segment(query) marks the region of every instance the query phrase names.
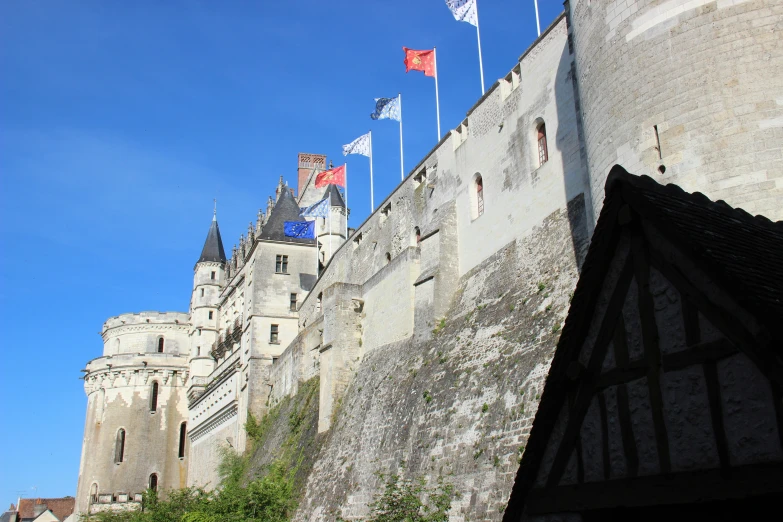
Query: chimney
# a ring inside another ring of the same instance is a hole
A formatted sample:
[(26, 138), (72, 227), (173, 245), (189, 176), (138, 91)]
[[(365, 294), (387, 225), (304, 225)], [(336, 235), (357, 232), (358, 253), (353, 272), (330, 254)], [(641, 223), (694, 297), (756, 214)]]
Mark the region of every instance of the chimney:
[(40, 498), (38, 499), (37, 499), (33, 507), (33, 513), (34, 519), (38, 517), (49, 508), (47, 506)]
[(308, 179), (312, 173), (316, 169), (320, 171), (325, 170), (326, 160), (326, 156), (324, 155), (305, 153), (298, 153), (298, 174), (297, 179), (298, 181), (297, 194), (300, 198)]

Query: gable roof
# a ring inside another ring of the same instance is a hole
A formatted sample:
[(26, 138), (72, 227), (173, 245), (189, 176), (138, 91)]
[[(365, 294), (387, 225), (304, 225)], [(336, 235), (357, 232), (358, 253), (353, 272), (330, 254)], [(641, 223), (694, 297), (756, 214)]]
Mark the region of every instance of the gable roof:
[(310, 239), (293, 238), (285, 236), (284, 225), (285, 221), (302, 221), (300, 214), (300, 209), (294, 197), (287, 186), (281, 193), (259, 235), (259, 239), (262, 239), (302, 244), (314, 244), (314, 240)]
[(19, 518), (24, 519), (34, 519), (35, 517), (33, 513), (34, 505), (38, 503), (43, 504), (60, 520), (62, 521), (73, 513), (75, 509), (75, 497), (59, 498), (21, 499), (19, 503)]
[(215, 262), (226, 263), (226, 258), (217, 220), (214, 216), (203, 248), (198, 263), (205, 262)]
[(611, 170), (605, 186), (605, 199), (550, 369), (503, 521), (519, 520), (524, 512), (528, 494), (534, 485), (542, 459), (564, 398), (569, 367), (578, 355), (592, 321), (597, 302), (617, 246), (624, 215), (636, 214), (644, 226), (650, 226), (709, 276), (709, 284), (720, 287), (757, 320), (759, 328), (751, 333), (753, 344), (737, 342), (737, 346), (754, 352), (780, 376), (783, 365), (780, 350), (783, 345), (783, 334), (778, 325), (783, 314), (783, 222), (773, 222), (762, 216), (752, 216), (743, 210), (732, 208), (723, 201), (713, 202), (701, 193), (687, 193), (675, 185), (662, 186), (647, 176), (634, 176), (617, 165)]

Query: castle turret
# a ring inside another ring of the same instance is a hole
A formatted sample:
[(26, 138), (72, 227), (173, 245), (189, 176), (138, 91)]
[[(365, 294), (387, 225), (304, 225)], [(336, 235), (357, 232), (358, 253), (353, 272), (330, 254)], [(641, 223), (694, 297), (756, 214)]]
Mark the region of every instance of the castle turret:
[(194, 281), (190, 307), (190, 356), (189, 361), (191, 376), (189, 396), (197, 395), (206, 384), (205, 378), (214, 370), (215, 361), (211, 353), (218, 334), (218, 303), (220, 291), (226, 280), (226, 258), (217, 220), (215, 214), (211, 223), (203, 249), (194, 269)]
[(319, 251), (319, 259), (325, 266), (331, 257), (346, 240), (347, 208), (342, 195), (336, 185), (330, 184), (326, 189), (322, 198), (328, 198), (331, 209), (329, 218), (317, 218), (316, 232), (318, 241)]

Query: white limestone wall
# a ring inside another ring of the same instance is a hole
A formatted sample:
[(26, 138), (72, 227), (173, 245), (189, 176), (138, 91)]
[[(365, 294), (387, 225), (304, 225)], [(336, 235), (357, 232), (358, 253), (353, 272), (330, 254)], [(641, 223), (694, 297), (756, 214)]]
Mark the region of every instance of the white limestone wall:
[(189, 343), (187, 335), (189, 322), (188, 314), (176, 312), (139, 312), (141, 313), (124, 314), (108, 319), (105, 323), (101, 333), (104, 343), (103, 355), (157, 353), (158, 343), (159, 338), (164, 338), (164, 353), (187, 355)]

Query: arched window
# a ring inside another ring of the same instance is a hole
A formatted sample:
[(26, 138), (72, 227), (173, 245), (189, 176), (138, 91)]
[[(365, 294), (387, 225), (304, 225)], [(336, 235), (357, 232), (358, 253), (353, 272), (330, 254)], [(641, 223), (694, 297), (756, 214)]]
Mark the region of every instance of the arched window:
[(179, 446), (178, 453), (178, 458), (184, 458), (185, 454), (186, 430), (186, 424), (184, 421), (180, 426)]
[(157, 350), (158, 353), (163, 353), (164, 351), (164, 338), (162, 337), (161, 337), (158, 339)]
[(159, 386), (157, 382), (153, 382), (151, 387), (150, 404), (150, 411), (154, 413), (157, 411), (158, 399), (158, 388)]
[(121, 342), (119, 338), (115, 338), (114, 343), (114, 352), (115, 354), (119, 354), (120, 352), (120, 348)]
[(484, 209), (483, 181), (481, 175), (477, 175), (475, 182), (475, 193), (476, 201), (475, 214), (476, 212), (475, 218), (479, 217), (483, 215)]
[(388, 251), (385, 255), (385, 260), (386, 264), (389, 264), (391, 260), (391, 255)]
[(125, 430), (121, 428), (117, 433), (115, 447), (115, 463), (119, 464), (124, 461), (124, 452), (125, 446), (126, 434)]
[(157, 474), (154, 473), (150, 475), (149, 480), (149, 489), (153, 491), (157, 491), (158, 482), (158, 478)]
[(98, 484), (96, 483), (92, 483), (90, 490), (89, 503), (95, 503), (97, 502)]
[(542, 122), (537, 125), (536, 131), (537, 135), (538, 152), (539, 158), (539, 166), (543, 166), (548, 160), (548, 152), (546, 132), (545, 124), (546, 123)]
[(420, 228), (418, 227), (414, 227), (414, 241), (415, 241), (413, 246), (415, 246), (419, 244), (421, 240), (421, 235)]

